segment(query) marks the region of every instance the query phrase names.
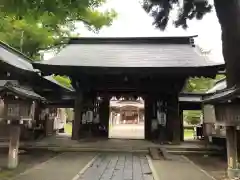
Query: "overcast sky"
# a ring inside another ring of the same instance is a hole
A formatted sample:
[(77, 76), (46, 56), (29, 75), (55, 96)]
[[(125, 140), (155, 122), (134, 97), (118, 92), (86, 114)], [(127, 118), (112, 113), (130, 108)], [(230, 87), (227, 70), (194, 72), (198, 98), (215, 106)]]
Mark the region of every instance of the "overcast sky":
[[(223, 61), (221, 50), (221, 30), (214, 10), (210, 13), (206, 15), (201, 21), (193, 20), (189, 22), (189, 27), (186, 31), (181, 28), (176, 28), (172, 25), (171, 20), (167, 29), (163, 32), (156, 28), (152, 25), (153, 19), (144, 11), (139, 2), (139, 0), (109, 0), (101, 9), (109, 8), (113, 8), (118, 14), (118, 16), (110, 27), (104, 27), (97, 35), (89, 31), (80, 24), (77, 24), (77, 32), (82, 36), (87, 36), (85, 37), (94, 36), (114, 37), (133, 36), (175, 36), (194, 35), (198, 35), (195, 41), (200, 47), (206, 50), (211, 50), (210, 58), (215, 61)], [(176, 15), (177, 14), (173, 12), (172, 16), (173, 20)]]

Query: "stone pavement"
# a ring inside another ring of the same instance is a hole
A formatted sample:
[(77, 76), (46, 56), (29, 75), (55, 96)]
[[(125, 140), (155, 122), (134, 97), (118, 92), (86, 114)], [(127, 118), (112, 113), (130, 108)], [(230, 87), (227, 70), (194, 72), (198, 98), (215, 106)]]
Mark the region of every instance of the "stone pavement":
[(141, 154), (127, 153), (101, 153), (96, 159), (86, 170), (84, 173), (80, 174), (78, 178), (75, 179), (78, 180), (154, 180), (153, 177), (152, 173), (149, 166), (148, 161), (145, 155)]
[(75, 175), (92, 159), (96, 156), (96, 153), (83, 153), (85, 152), (80, 153), (74, 152), (70, 152), (72, 153), (63, 153), (53, 158), (48, 161), (30, 169), (25, 172), (14, 178), (14, 180), (72, 180)]
[(152, 163), (159, 179), (162, 180), (215, 180), (215, 178), (211, 177), (209, 174), (193, 163), (188, 159), (184, 156), (178, 155), (169, 155), (169, 160), (152, 160)]
[[(14, 178), (14, 180), (77, 180), (194, 180), (216, 180), (184, 156), (168, 154), (168, 160), (151, 160), (150, 163), (144, 154), (136, 153), (102, 153), (97, 156), (97, 153), (83, 152), (70, 152), (66, 153), (63, 153), (25, 172)], [(94, 161), (91, 160), (95, 157)]]

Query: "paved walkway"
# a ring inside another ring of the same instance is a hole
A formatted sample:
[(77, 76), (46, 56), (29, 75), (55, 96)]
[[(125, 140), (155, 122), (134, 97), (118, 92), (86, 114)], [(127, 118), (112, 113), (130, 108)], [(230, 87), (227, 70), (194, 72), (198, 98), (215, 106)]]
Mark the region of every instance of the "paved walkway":
[[(102, 153), (96, 157), (96, 153), (70, 152), (61, 154), (54, 158), (44, 163), (30, 169), (16, 177), (14, 180), (76, 180), (194, 180), (216, 180), (213, 178), (204, 171), (183, 156), (177, 155), (168, 155), (169, 160), (152, 160), (152, 163), (149, 165), (147, 158), (144, 154), (134, 153)], [(154, 167), (155, 171), (152, 172), (149, 166)], [(159, 176), (154, 179), (152, 175), (156, 175)], [(95, 156), (95, 160), (91, 161)]]
[(14, 178), (14, 180), (72, 180), (73, 177), (92, 159), (96, 156), (96, 153), (75, 153), (71, 152), (73, 153), (64, 153), (46, 162), (26, 171), (26, 172)]
[(146, 156), (138, 154), (126, 153), (112, 153), (110, 154), (102, 153), (83, 174), (80, 174), (80, 177), (76, 179), (79, 180), (154, 180)]
[(163, 160), (159, 161), (155, 160), (151, 161), (153, 162), (154, 169), (155, 169), (158, 176), (159, 180), (194, 180), (216, 180), (199, 167), (190, 161), (184, 156), (176, 155), (169, 155), (170, 160)]

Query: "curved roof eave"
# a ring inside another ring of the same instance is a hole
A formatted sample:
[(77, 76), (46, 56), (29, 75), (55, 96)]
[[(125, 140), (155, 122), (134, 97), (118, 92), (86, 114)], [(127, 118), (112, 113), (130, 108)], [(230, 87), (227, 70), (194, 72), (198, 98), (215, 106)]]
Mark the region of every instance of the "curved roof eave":
[(32, 65), (29, 61), (33, 61), (31, 59), (26, 56), (22, 53), (12, 47), (1, 41), (0, 42), (0, 60), (1, 62), (9, 65), (17, 69), (20, 69), (25, 71), (34, 72), (38, 72), (38, 70), (34, 69)]

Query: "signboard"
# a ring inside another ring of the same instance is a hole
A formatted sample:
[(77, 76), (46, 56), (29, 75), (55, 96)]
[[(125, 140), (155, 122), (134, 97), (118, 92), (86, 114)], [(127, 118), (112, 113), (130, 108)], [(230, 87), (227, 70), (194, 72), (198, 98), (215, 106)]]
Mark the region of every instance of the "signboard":
[(166, 126), (166, 113), (164, 112), (159, 112), (158, 110), (157, 115), (158, 123), (163, 126)]

